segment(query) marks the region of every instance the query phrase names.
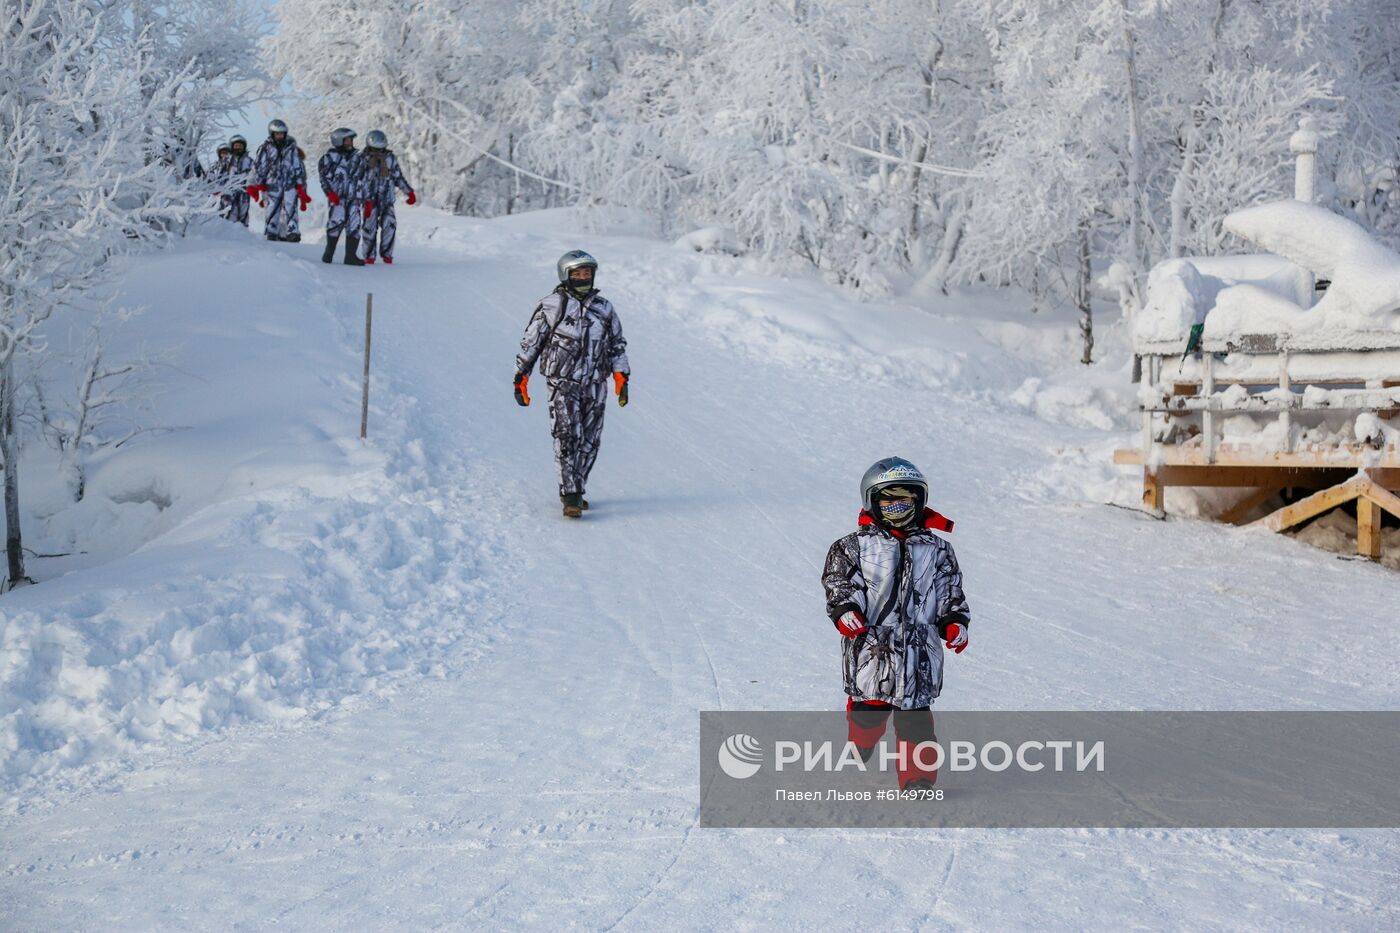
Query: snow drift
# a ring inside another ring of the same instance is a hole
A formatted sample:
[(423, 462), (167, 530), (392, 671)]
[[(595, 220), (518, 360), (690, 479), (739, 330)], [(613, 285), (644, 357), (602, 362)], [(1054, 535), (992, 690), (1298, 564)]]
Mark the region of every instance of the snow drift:
[(25, 459), (35, 513), (26, 517), (28, 540), (40, 553), (80, 552), (31, 564), (41, 582), (0, 599), (0, 786), (156, 743), (187, 738), (243, 721), (301, 719), (353, 695), (383, 690), (394, 671), (432, 672), (439, 649), (458, 638), (453, 609), (421, 597), (430, 579), (450, 578), (450, 590), (467, 603), (479, 550), (410, 487), (429, 484), (421, 449), (413, 440), (413, 406), (380, 381), (369, 446), (358, 441), (358, 355), (339, 313), (353, 326), (362, 318), (363, 291), (346, 294), (323, 284), (321, 264), (223, 226), (162, 253), (131, 260), (120, 299), (146, 308), (126, 337), (177, 347), (166, 390), (149, 417), (173, 431), (143, 438), (92, 465), (87, 495), (80, 503), (65, 502), (38, 455)]
[[(1266, 250), (1269, 254), (1175, 259), (1158, 264), (1150, 274), (1147, 300), (1135, 323), (1134, 336), (1138, 344), (1183, 343), (1192, 324), (1205, 323), (1204, 336), (1226, 340), (1250, 334), (1307, 335), (1312, 343), (1348, 347), (1358, 344), (1358, 335), (1373, 334), (1385, 337), (1400, 333), (1400, 257), (1355, 223), (1324, 208), (1294, 200), (1285, 200), (1234, 211), (1224, 220), (1227, 230)], [(1321, 300), (1312, 303), (1312, 275), (1330, 282)]]

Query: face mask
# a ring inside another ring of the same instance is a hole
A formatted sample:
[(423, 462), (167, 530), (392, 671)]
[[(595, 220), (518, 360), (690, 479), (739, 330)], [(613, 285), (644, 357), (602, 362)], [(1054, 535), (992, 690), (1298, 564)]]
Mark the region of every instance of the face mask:
[(905, 525), (913, 518), (915, 511), (915, 504), (913, 500), (903, 499), (904, 500), (883, 501), (878, 504), (879, 511), (884, 522), (893, 527), (899, 527)]

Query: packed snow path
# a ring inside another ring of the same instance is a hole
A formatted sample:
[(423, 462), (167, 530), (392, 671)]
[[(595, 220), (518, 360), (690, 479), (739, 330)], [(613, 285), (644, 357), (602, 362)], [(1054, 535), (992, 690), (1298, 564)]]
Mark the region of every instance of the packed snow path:
[[(1160, 522), (1056, 493), (1057, 457), (1103, 437), (1040, 422), (996, 399), (1035, 368), (952, 322), (905, 308), (856, 305), (820, 284), (735, 275), (734, 266), (638, 238), (558, 235), (559, 216), (480, 223), (405, 211), (398, 264), (364, 271), (321, 266), (311, 243), (294, 251), (354, 334), (367, 288), (375, 291), (375, 438), (395, 412), (422, 445), (389, 456), (406, 481), (371, 505), (377, 509), (429, 508), (441, 570), (423, 591), (385, 601), (449, 632), (438, 676), (404, 674), (393, 687), (297, 725), (249, 724), (135, 760), (103, 780), (36, 783), (0, 827), (0, 913), (10, 929), (294, 928), (555, 927), (953, 927), (1394, 927), (1400, 915), (1400, 836), (1393, 832), (863, 831), (711, 831), (696, 827), (697, 709), (836, 709), (841, 703), (837, 636), (822, 614), (818, 571), (828, 543), (854, 525), (858, 476), (873, 459), (898, 452), (932, 476), (934, 505), (951, 516), (974, 615), (971, 650), (951, 660), (941, 709), (1394, 708), (1400, 700), (1392, 574), (1274, 538), (1188, 522)], [(561, 251), (582, 243), (602, 259), (600, 285), (619, 308), (634, 366), (631, 405), (610, 408), (584, 520), (559, 516), (542, 386), (528, 411), (513, 405), (509, 383), (518, 336)], [(378, 525), (320, 540), (320, 561), (392, 560), (409, 542), (368, 542)]]

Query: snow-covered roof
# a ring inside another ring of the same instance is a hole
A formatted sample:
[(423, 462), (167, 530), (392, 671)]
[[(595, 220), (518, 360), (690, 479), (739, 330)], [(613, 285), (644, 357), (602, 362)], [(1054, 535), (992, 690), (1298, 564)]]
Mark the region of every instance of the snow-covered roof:
[(1330, 279), (1331, 285), (1312, 311), (1330, 326), (1339, 326), (1354, 330), (1400, 330), (1400, 255), (1377, 241), (1368, 231), (1352, 221), (1316, 205), (1293, 200), (1284, 200), (1236, 211), (1225, 217), (1225, 229), (1271, 252), (1287, 258), (1320, 277)]
[[(1150, 274), (1146, 306), (1136, 320), (1134, 335), (1139, 348), (1167, 343), (1183, 345), (1192, 323), (1205, 322), (1204, 337), (1227, 342), (1246, 335), (1268, 334), (1305, 339), (1308, 346), (1344, 348), (1372, 345), (1394, 345), (1400, 338), (1400, 256), (1380, 243), (1359, 225), (1322, 207), (1296, 200), (1285, 200), (1234, 211), (1224, 221), (1226, 229), (1264, 250), (1268, 254), (1169, 260), (1157, 265)], [(1311, 275), (1330, 280), (1329, 288), (1315, 305), (1311, 304)], [(1374, 341), (1359, 335), (1374, 335)]]
[(1138, 343), (1183, 342), (1192, 325), (1205, 321), (1213, 310), (1234, 304), (1227, 294), (1239, 289), (1276, 313), (1284, 306), (1300, 313), (1312, 289), (1312, 280), (1306, 270), (1281, 256), (1264, 254), (1215, 257), (1189, 257), (1161, 262), (1150, 272), (1146, 305), (1135, 319), (1135, 337)]

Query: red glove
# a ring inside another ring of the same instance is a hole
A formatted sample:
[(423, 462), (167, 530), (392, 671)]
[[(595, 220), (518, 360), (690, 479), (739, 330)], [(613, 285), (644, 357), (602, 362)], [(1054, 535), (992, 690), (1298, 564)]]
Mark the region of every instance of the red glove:
[(334, 191), (330, 191), (325, 194), (329, 204), (336, 206), (340, 205), (340, 198)]
[(373, 204), (369, 201), (365, 201), (363, 209), (363, 216), (367, 219), (371, 216), (373, 209)]
[(965, 650), (968, 644), (968, 631), (966, 627), (958, 623), (950, 623), (946, 630), (946, 647), (959, 654)]
[(306, 191), (304, 186), (298, 185), (296, 189), (297, 195), (300, 205), (300, 211), (305, 212), (312, 200), (310, 196)]
[(407, 196), (406, 203), (411, 206), (416, 204), (416, 192), (410, 191)]
[(838, 630), (844, 637), (853, 638), (866, 631), (866, 622), (859, 610), (849, 610), (839, 617), (836, 623)]
[(530, 405), (530, 399), (528, 393), (528, 383), (529, 375), (525, 373), (517, 373), (516, 378), (513, 384), (515, 399), (520, 406), (524, 407)]
[(261, 193), (266, 190), (262, 185), (254, 184), (245, 189), (250, 199), (257, 202), (259, 206), (262, 206)]

